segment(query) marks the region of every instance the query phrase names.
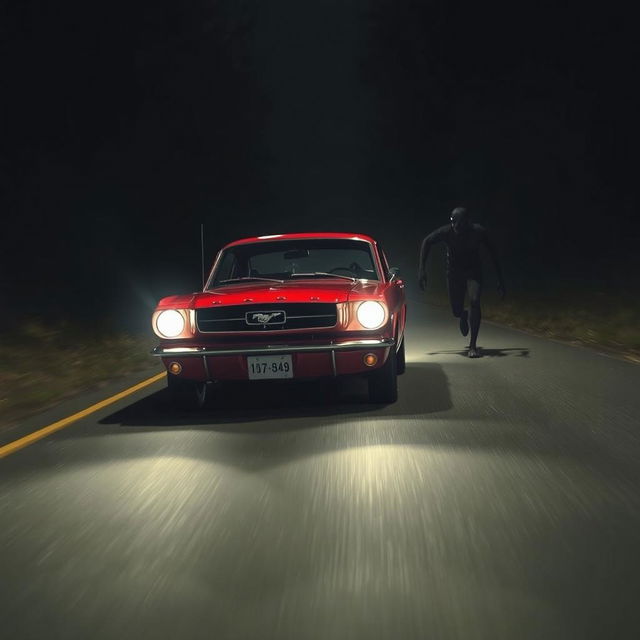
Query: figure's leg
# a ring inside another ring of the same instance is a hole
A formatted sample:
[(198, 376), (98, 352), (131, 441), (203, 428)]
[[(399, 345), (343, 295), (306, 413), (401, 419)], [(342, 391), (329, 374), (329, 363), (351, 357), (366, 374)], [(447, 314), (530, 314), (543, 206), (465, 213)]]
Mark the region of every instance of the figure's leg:
[(463, 336), (467, 336), (469, 332), (469, 327), (468, 312), (465, 308), (461, 314), (459, 323), (460, 331)]
[(469, 330), (468, 319), (468, 312), (464, 308), (464, 302), (466, 291), (466, 279), (460, 274), (453, 273), (448, 274), (448, 286), (450, 302), (453, 315), (460, 320), (459, 324), (462, 335), (466, 336)]
[(466, 280), (458, 274), (454, 272), (447, 275), (447, 281), (449, 297), (453, 316), (459, 318), (466, 313), (464, 309), (464, 301), (466, 290)]
[(480, 298), (482, 286), (480, 279), (469, 278), (467, 281), (467, 292), (469, 297), (470, 305), (469, 322), (471, 331), (471, 335), (469, 347), (469, 357), (478, 357), (477, 344), (477, 338), (479, 331), (481, 319), (481, 313)]

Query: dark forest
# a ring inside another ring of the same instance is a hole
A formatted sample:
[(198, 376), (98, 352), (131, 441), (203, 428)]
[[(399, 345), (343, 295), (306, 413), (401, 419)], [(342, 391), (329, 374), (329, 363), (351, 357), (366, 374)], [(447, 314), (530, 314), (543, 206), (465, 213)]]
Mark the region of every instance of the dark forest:
[(254, 234), (312, 230), (345, 230), (375, 234), (412, 268), (420, 237), (446, 221), (451, 208), (463, 203), (490, 231), (500, 249), (510, 290), (543, 290), (563, 280), (587, 291), (632, 292), (639, 273), (635, 150), (638, 146), (637, 39), (631, 17), (613, 6), (488, 4), (395, 0), (256, 3), (215, 0), (174, 3), (116, 3), (5, 2), (1, 23), (4, 61), (0, 171), (3, 236), (0, 305), (14, 317), (24, 314), (105, 314), (116, 306), (142, 318), (162, 295), (200, 287), (200, 223), (205, 225), (206, 263), (225, 242)]

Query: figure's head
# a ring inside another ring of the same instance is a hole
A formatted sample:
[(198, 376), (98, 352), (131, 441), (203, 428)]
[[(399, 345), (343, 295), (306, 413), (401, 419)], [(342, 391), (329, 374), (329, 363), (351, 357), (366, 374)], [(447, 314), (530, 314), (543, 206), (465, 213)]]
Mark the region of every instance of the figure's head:
[(463, 207), (456, 207), (452, 212), (450, 216), (451, 225), (455, 233), (458, 234), (465, 232), (469, 228), (470, 224), (467, 210)]

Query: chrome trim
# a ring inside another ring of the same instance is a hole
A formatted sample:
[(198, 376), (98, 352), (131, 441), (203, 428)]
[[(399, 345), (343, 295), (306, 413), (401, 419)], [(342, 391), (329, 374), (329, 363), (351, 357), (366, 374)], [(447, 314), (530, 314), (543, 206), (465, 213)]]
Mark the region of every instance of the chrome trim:
[[(291, 315), (287, 316), (287, 319), (316, 318), (329, 317), (333, 317), (337, 314), (316, 314), (312, 315)], [(203, 321), (205, 322), (218, 322), (245, 321), (244, 316), (239, 318), (229, 318), (209, 319)], [(254, 324), (264, 324), (262, 323), (251, 323)], [(282, 324), (281, 322), (276, 324)]]
[(333, 376), (335, 377), (337, 376), (336, 359), (335, 354), (335, 350), (331, 350), (331, 356), (332, 366)]
[(158, 346), (151, 351), (151, 355), (162, 357), (218, 355), (246, 355), (276, 353), (319, 352), (334, 352), (338, 350), (350, 350), (385, 348), (395, 346), (395, 339), (371, 339), (369, 340), (355, 340), (346, 342), (311, 345), (307, 344), (299, 345), (268, 345), (261, 347), (219, 349), (203, 347), (169, 347), (165, 348)]
[(288, 318), (300, 319), (301, 318), (315, 318), (328, 317), (332, 317), (338, 313), (334, 314), (322, 314), (300, 315), (289, 315)]
[[(282, 332), (289, 333), (293, 331), (306, 332), (313, 330), (330, 329), (334, 328), (339, 325), (337, 321), (332, 325), (302, 327), (294, 329), (279, 328), (275, 325), (266, 325), (266, 327), (272, 327), (274, 328), (258, 329), (253, 329), (247, 330), (245, 324), (245, 328), (236, 330), (212, 331), (206, 331), (198, 326), (198, 332), (203, 335), (216, 334), (228, 334), (251, 335), (259, 335), (265, 333)], [(253, 326), (263, 326), (261, 325), (250, 325)]]

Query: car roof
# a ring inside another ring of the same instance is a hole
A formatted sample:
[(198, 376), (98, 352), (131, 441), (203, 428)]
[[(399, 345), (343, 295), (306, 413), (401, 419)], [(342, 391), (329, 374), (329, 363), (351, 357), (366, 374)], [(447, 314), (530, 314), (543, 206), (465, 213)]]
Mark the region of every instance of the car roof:
[(283, 240), (310, 239), (339, 239), (360, 240), (375, 244), (375, 240), (371, 237), (367, 235), (341, 232), (315, 232), (311, 233), (294, 233), (266, 235), (246, 238), (237, 240), (227, 244), (224, 248), (245, 244), (250, 244)]

